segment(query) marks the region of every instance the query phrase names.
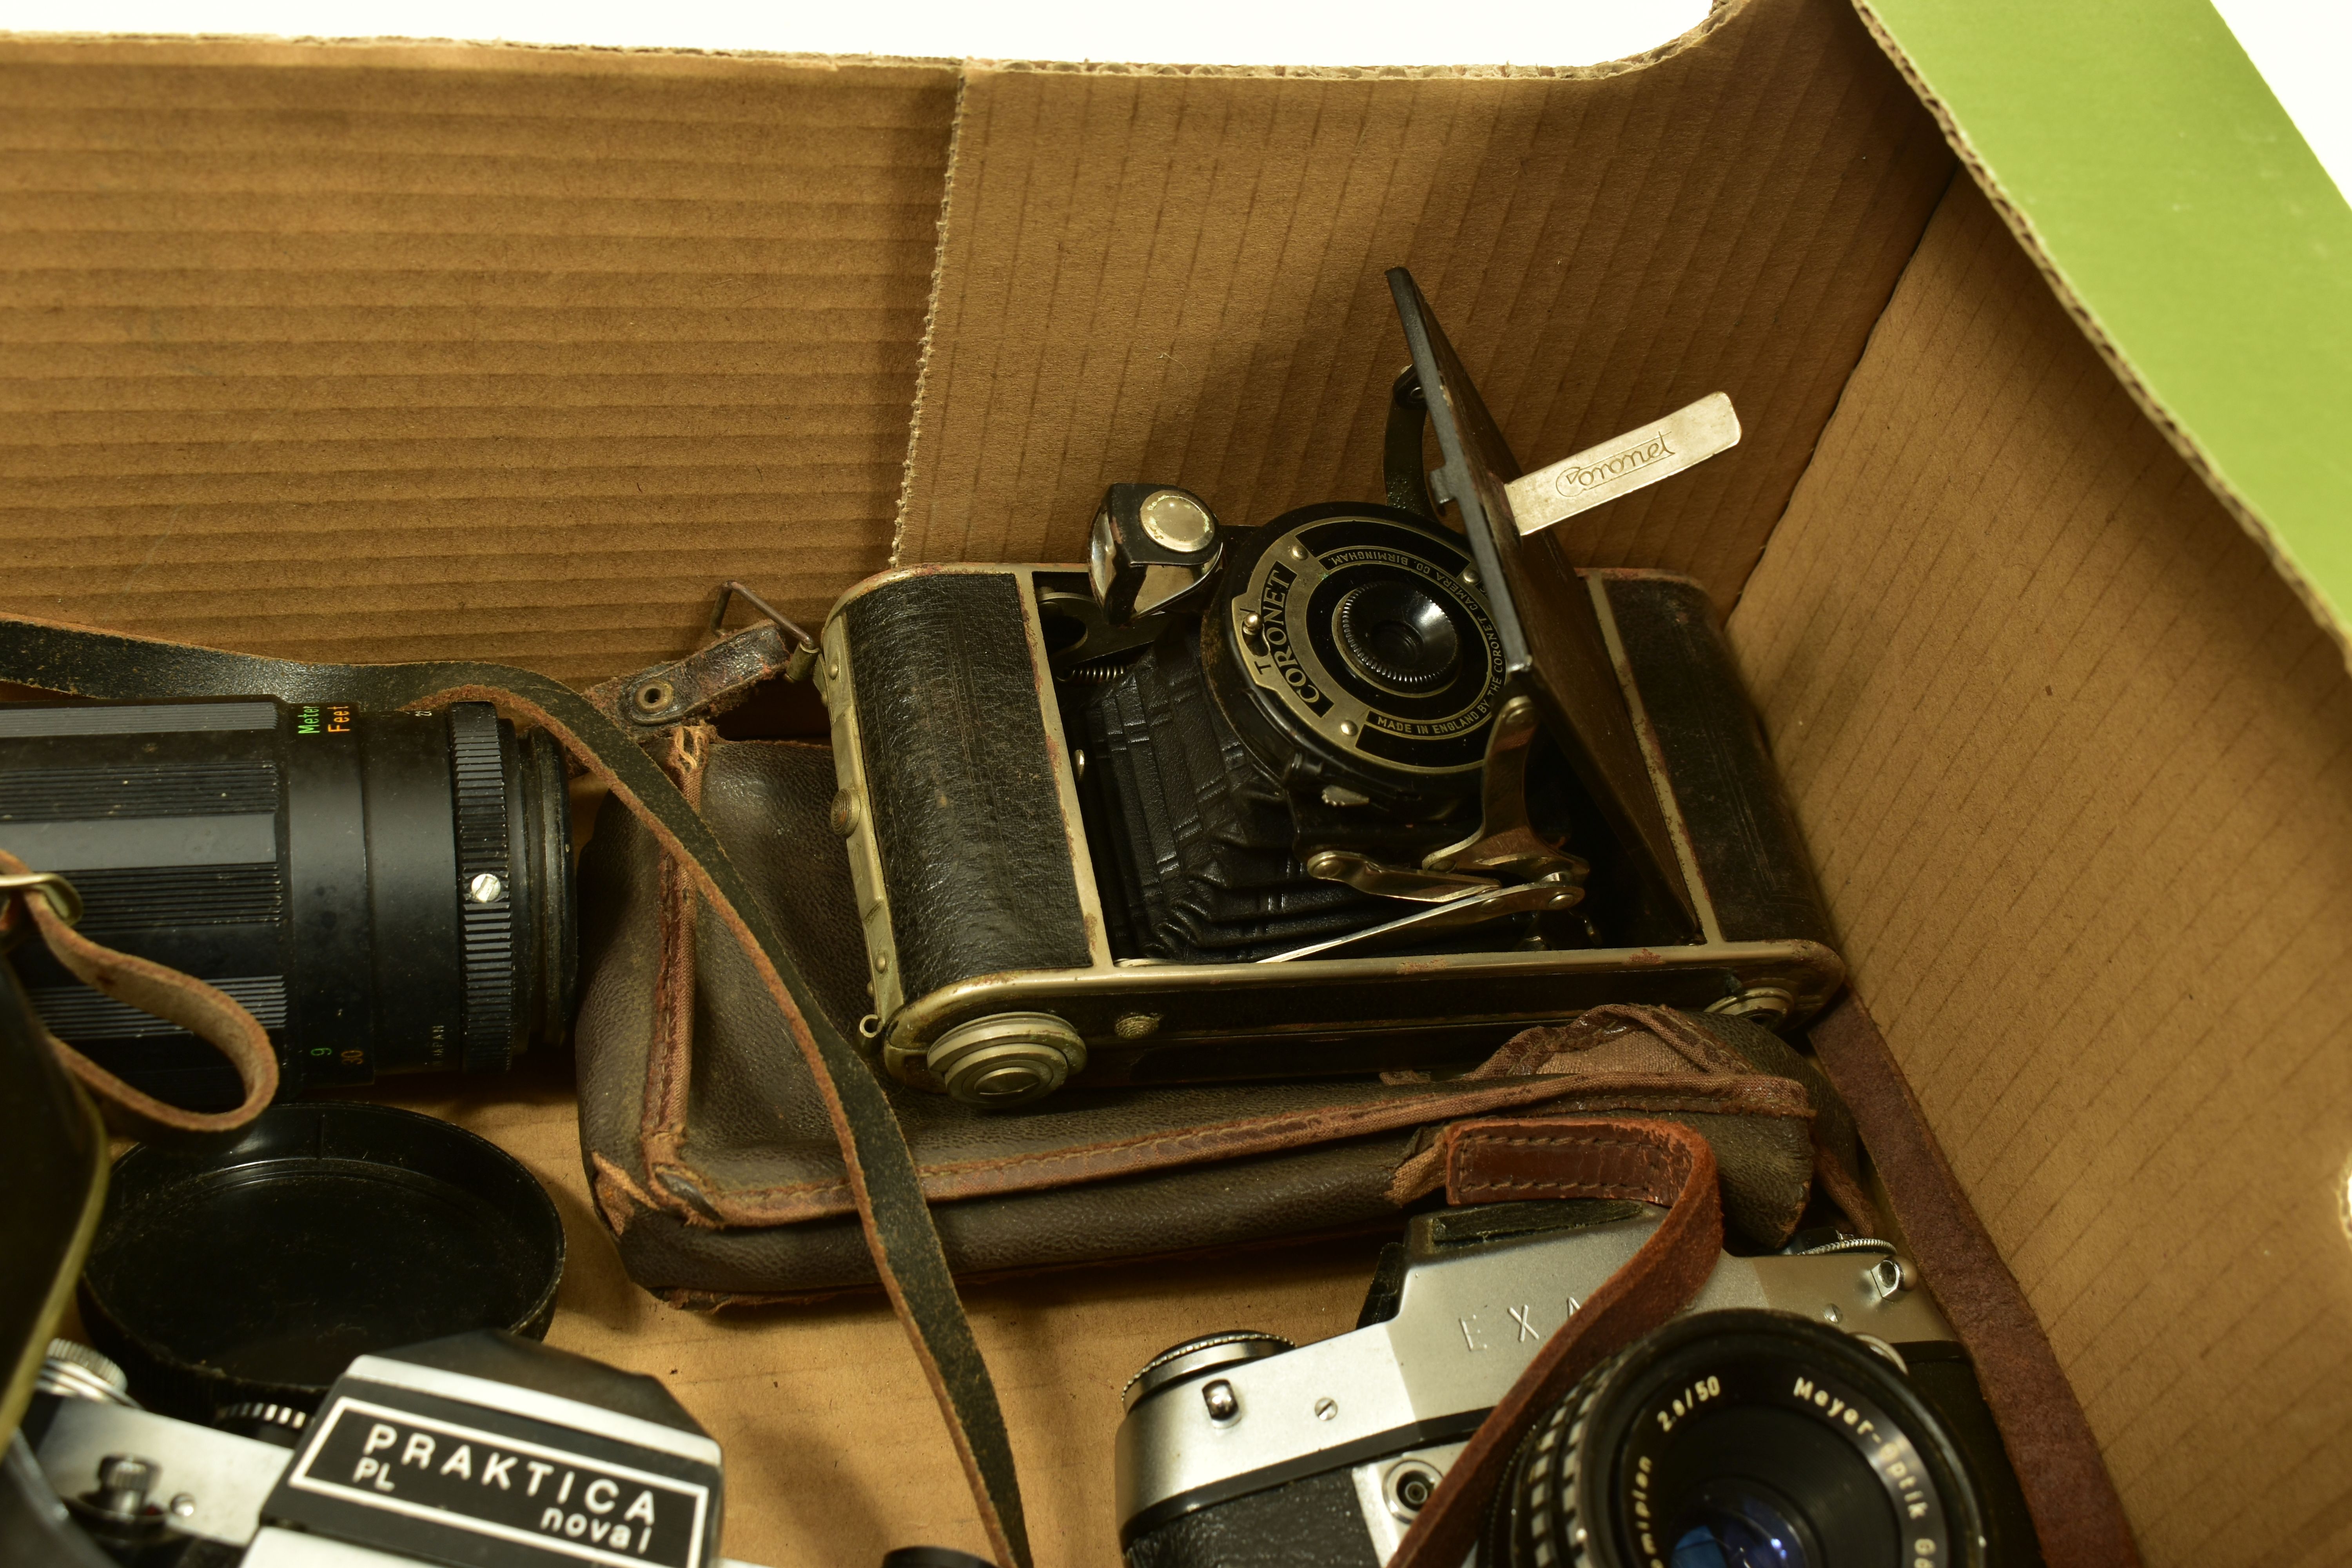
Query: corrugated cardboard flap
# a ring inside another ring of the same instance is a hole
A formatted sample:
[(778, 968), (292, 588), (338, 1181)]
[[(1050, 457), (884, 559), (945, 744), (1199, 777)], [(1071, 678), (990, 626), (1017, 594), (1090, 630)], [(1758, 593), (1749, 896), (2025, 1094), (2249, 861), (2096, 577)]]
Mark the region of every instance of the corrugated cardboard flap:
[(2352, 653), (2352, 209), (2208, 0), (2151, 0), (2128, 11), (2018, 0), (1958, 7), (1904, 0), (1855, 0), (1871, 29), (1927, 104), (2011, 231), (2147, 417), (2263, 548), (2351, 659)]

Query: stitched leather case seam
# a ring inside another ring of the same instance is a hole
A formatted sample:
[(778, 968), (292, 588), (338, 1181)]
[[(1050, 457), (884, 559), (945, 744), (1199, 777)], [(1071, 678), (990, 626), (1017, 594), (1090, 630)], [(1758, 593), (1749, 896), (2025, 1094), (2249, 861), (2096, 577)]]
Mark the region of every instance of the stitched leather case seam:
[[(1493, 1087), (1503, 1091), (1443, 1108), (1413, 1106), (1411, 1116), (1314, 1116), (1334, 1123), (1324, 1138), (1286, 1139), (1280, 1136), (1292, 1118), (1262, 1130), (1247, 1124), (1150, 1137), (1103, 1148), (1138, 1150), (1188, 1145), (1181, 1158), (1103, 1160), (1097, 1147), (1037, 1152), (1006, 1159), (919, 1166), (925, 1196), (935, 1203), (1007, 1195), (1361, 1138), (1500, 1110), (1542, 1104), (1553, 1114), (1744, 1115), (1780, 1121), (1811, 1120), (1811, 1109), (1780, 1079), (1718, 1080), (1730, 1092), (1659, 1094), (1636, 1088), (1629, 1091), (1573, 1080), (1522, 1079)], [(850, 1196), (845, 1181), (823, 1180), (756, 1189), (702, 1189), (712, 1214), (730, 1225), (777, 1226), (849, 1213)], [(1026, 1170), (1030, 1180), (988, 1179)]]
[[(688, 1129), (692, 1038), (698, 972), (694, 933), (700, 900), (683, 865), (664, 855), (658, 875), (659, 951), (653, 1024), (655, 1038), (647, 1058), (647, 1080), (640, 1129), (640, 1156), (658, 1206), (711, 1224), (709, 1213), (681, 1194), (668, 1173), (688, 1168), (679, 1154)], [(708, 730), (691, 726), (672, 734), (656, 760), (691, 805), (699, 812)]]

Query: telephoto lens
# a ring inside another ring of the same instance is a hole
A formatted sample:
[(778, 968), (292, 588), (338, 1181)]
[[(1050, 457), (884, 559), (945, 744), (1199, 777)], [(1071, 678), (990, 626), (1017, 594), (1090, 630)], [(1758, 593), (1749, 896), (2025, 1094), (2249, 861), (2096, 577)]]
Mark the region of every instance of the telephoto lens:
[[(519, 733), (488, 704), (461, 702), (433, 711), (362, 712), (346, 706), (252, 698), (145, 703), (0, 704), (0, 846), (37, 870), (62, 872), (82, 896), (85, 935), (204, 979), (243, 1004), (268, 1031), (281, 1061), (283, 1095), (416, 1068), (503, 1069), (529, 1046), (559, 1038), (568, 1025), (577, 961), (565, 766), (551, 736)], [(235, 1070), (193, 1035), (80, 984), (36, 943), (12, 955), (34, 1006), (53, 1033), (135, 1087), (189, 1110), (224, 1109), (242, 1098)]]
[(1738, 1310), (1696, 1313), (1664, 1327), (1591, 1372), (1528, 1434), (1496, 1496), (1481, 1568), (1984, 1568), (1988, 1561), (1987, 1518), (1958, 1441), (1907, 1376), (1895, 1352), (1786, 1312)]

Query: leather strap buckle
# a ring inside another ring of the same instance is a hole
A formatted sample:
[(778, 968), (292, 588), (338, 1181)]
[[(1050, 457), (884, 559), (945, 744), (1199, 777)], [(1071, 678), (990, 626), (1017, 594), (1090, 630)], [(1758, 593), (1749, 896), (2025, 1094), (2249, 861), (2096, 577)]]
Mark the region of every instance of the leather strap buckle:
[[(53, 871), (30, 871), (20, 873), (0, 873), (0, 901), (20, 895), (38, 895), (44, 898), (58, 919), (68, 927), (78, 925), (85, 910), (79, 891), (63, 875)], [(29, 920), (12, 925), (0, 933), (0, 952), (10, 951), (19, 944), (33, 928)]]
[[(643, 740), (735, 704), (757, 683), (781, 674), (787, 681), (805, 679), (818, 653), (815, 638), (739, 580), (723, 583), (708, 633), (715, 640), (688, 657), (590, 688), (585, 695), (626, 731)], [(739, 595), (760, 612), (762, 619), (733, 633), (721, 636), (728, 609)]]

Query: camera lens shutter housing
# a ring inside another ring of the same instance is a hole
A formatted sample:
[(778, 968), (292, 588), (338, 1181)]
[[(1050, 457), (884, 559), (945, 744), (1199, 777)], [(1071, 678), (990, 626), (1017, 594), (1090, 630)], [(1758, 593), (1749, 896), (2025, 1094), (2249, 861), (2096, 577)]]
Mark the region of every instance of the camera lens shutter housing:
[(1475, 788), (1504, 680), (1504, 652), (1464, 542), (1408, 513), (1374, 505), (1330, 504), (1295, 510), (1229, 547), (1219, 608), (1204, 630), (1204, 651), (1219, 701), (1262, 765), (1275, 777), (1334, 785), (1386, 805), (1468, 793)]

